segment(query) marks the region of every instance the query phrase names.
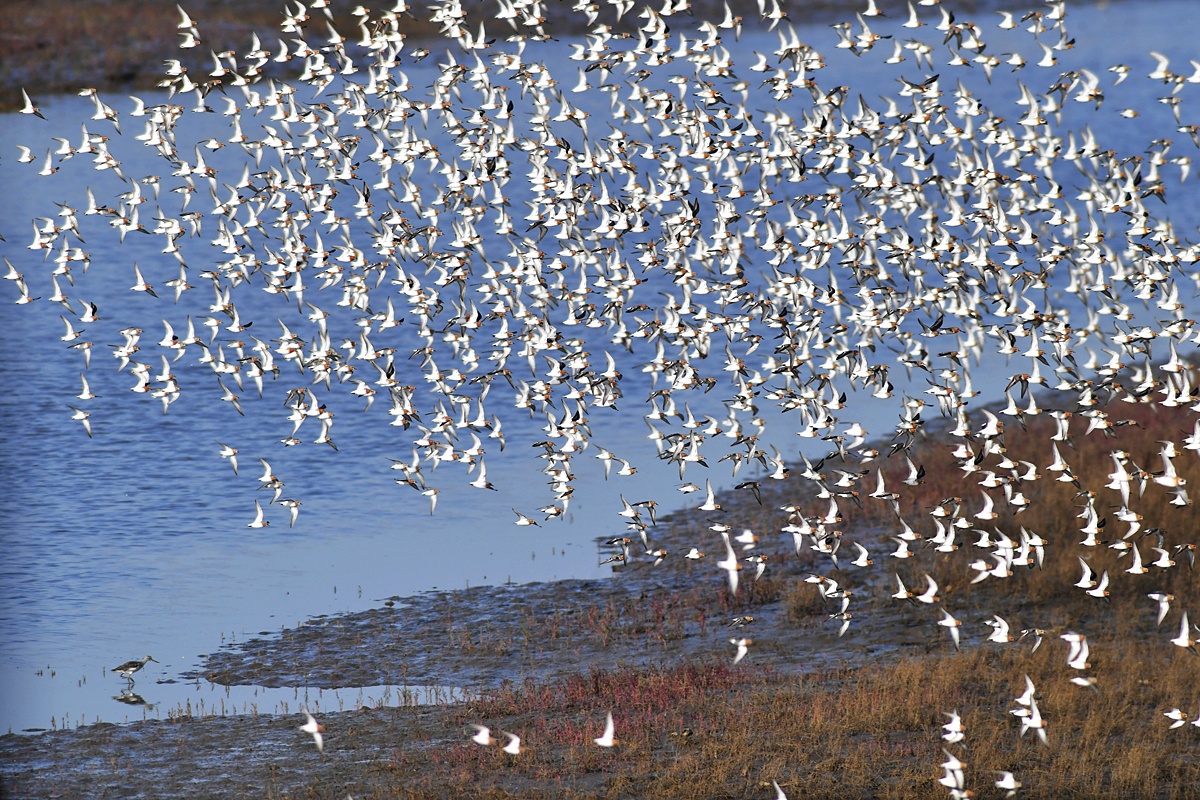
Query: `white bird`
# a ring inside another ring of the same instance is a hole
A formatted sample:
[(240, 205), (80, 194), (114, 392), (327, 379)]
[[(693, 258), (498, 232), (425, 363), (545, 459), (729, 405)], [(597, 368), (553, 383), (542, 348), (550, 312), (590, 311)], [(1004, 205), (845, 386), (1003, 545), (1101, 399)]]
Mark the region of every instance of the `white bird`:
[(1079, 562), (1083, 569), (1083, 574), (1079, 581), (1074, 584), (1075, 587), (1086, 589), (1090, 589), (1096, 586), (1097, 582), (1094, 578), (1094, 574), (1089, 565), (1082, 557), (1078, 557)]
[(522, 752), (521, 743), (521, 739), (518, 735), (502, 730), (501, 733), (510, 739), (502, 748), (503, 752), (513, 755), (518, 755)]
[(956, 619), (944, 608), (942, 608), (943, 619), (939, 620), (936, 624), (947, 628), (956, 649), (960, 649), (960, 634), (959, 629), (962, 623)]
[(748, 638), (737, 638), (729, 640), (731, 644), (735, 645), (737, 649), (733, 662), (736, 666), (748, 653), (749, 645), (752, 644), (752, 640)]
[(1151, 593), (1147, 596), (1158, 603), (1158, 609), (1156, 625), (1160, 625), (1168, 613), (1171, 601), (1175, 599), (1173, 595), (1164, 593)]
[(1069, 643), (1070, 649), (1067, 660), (1068, 666), (1077, 670), (1084, 670), (1090, 666), (1087, 660), (1090, 652), (1089, 646), (1085, 635), (1072, 632), (1068, 632), (1059, 637)]
[(91, 424), (89, 419), (90, 413), (68, 405), (68, 406), (74, 413), (70, 419), (81, 421), (89, 438), (92, 438), (92, 433)]
[(727, 555), (725, 559), (717, 562), (717, 566), (726, 571), (728, 579), (730, 594), (736, 594), (739, 582), (738, 573), (742, 568), (732, 547), (728, 533), (724, 531), (721, 532)]
[(932, 577), (926, 574), (927, 588), (923, 593), (915, 598), (918, 602), (926, 604), (931, 604), (941, 601), (937, 594), (939, 586)]
[(99, 396), (91, 392), (87, 379), (82, 372), (80, 375), (82, 386), (82, 391), (77, 397), (78, 399), (85, 400), (95, 399)]
[(299, 726), (299, 730), (312, 735), (315, 744), (319, 752), (323, 752), (323, 738), (322, 733), (324, 729), (309, 712), (305, 709), (306, 724)]
[(858, 553), (857, 557), (851, 562), (851, 565), (864, 568), (873, 564), (874, 562), (869, 558), (869, 554), (865, 547), (856, 542), (853, 545), (856, 549)]
[(252, 528), (264, 528), (269, 526), (270, 522), (265, 520), (263, 516), (263, 510), (260, 505), (259, 501), (255, 500), (256, 516), (254, 520), (246, 526)]
[(1012, 772), (1006, 771), (998, 771), (995, 773), (1001, 777), (993, 783), (996, 787), (1006, 792), (1006, 797), (1010, 798), (1014, 797), (1023, 784), (1017, 780)]
[(290, 513), (290, 518), (289, 527), (293, 527), (298, 517), (299, 506), (303, 504), (299, 501), (292, 499), (279, 500), (279, 504), (288, 508)]
[(521, 526), (529, 526), (531, 525), (540, 527), (539, 523), (527, 517), (514, 509), (512, 509), (518, 518), (514, 524)]
[[(229, 459), (236, 476), (238, 473), (237, 456), (238, 450), (223, 444), (218, 441), (217, 444), (221, 446), (220, 457)], [(270, 474), (270, 469), (268, 465), (267, 469), (267, 473)]]
[(25, 114), (32, 114), (40, 118), (45, 119), (38, 108), (34, 106), (29, 96), (23, 87), (22, 93), (24, 104), (22, 109), (20, 109), (20, 113)]
[(136, 284), (130, 288), (134, 291), (146, 293), (153, 297), (157, 297), (151, 286), (144, 279), (137, 264), (134, 264)]
[(994, 629), (992, 634), (988, 637), (987, 641), (999, 643), (1005, 643), (1012, 642), (1013, 638), (1010, 633), (1010, 626), (1004, 619), (997, 615), (993, 615), (993, 619), (985, 622)]
[(1041, 715), (1035, 700), (1031, 696), (1029, 704), (1029, 715), (1022, 718), (1022, 726), (1020, 734), (1023, 737), (1026, 732), (1030, 730), (1034, 730), (1043, 745), (1048, 745), (1048, 741), (1046, 731), (1046, 724)]
[(941, 726), (947, 731), (942, 737), (949, 743), (956, 743), (961, 742), (964, 738), (964, 732), (960, 715), (956, 710), (951, 712), (943, 712), (943, 715), (949, 717), (949, 722)]
[(1106, 569), (1102, 574), (1098, 584), (1095, 588), (1086, 590), (1087, 595), (1109, 602), (1109, 593), (1107, 589), (1110, 580)]
[(1171, 640), (1171, 644), (1187, 649), (1196, 654), (1196, 640), (1191, 638), (1191, 630), (1187, 611), (1183, 611), (1179, 636)]
[(614, 737), (614, 724), (611, 711), (607, 713), (605, 730), (602, 736), (593, 740), (599, 747), (611, 748), (618, 742)]

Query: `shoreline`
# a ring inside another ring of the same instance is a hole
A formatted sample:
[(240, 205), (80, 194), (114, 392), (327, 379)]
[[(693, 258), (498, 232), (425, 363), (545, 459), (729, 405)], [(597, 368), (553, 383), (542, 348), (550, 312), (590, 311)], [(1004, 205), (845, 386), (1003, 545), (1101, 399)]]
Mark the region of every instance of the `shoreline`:
[[(241, 53), (249, 48), (252, 34), (258, 34), (265, 49), (278, 56), (283, 35), (279, 29), (283, 6), (281, 0), (195, 0), (182, 4), (205, 38), (192, 50), (177, 47), (179, 14), (173, 4), (148, 0), (81, 2), (77, 0), (44, 0), (31, 7), (12, 2), (0, 3), (0, 20), (7, 29), (0, 37), (0, 112), (16, 111), (23, 106), (22, 87), (38, 104), (51, 109), (55, 97), (93, 88), (101, 92), (127, 92), (154, 88), (163, 77), (163, 61), (175, 58), (195, 76), (207, 77), (213, 66), (210, 53), (231, 50)], [(406, 47), (448, 41), (442, 38), (423, 6), (414, 6), (400, 24)], [(545, 31), (552, 37), (583, 36), (587, 30), (570, 10), (570, 3), (553, 0), (545, 5)], [(795, 24), (830, 21), (847, 9), (841, 0), (815, 0), (793, 4), (791, 21)], [(463, 3), (468, 28), (491, 21), (489, 33), (501, 38), (515, 32), (494, 20), (492, 2), (477, 0)], [(358, 40), (357, 18), (350, 15), (355, 3), (331, 2), (332, 24), (352, 45)], [(695, 0), (683, 24), (691, 28), (705, 19), (720, 19), (724, 12), (724, 0)], [(955, 8), (962, 13), (988, 13), (996, 9), (1029, 6), (1016, 0), (959, 0)], [(272, 60), (263, 66), (263, 77), (293, 79), (301, 73), (295, 59), (281, 65)], [(305, 30), (308, 39), (326, 41), (325, 15), (311, 8)], [(637, 22), (627, 17), (618, 22), (606, 5), (597, 21), (623, 31), (635, 31)], [(758, 16), (754, 0), (732, 0), (730, 7), (749, 22)], [(892, 17), (905, 13), (905, 3), (898, 0), (880, 0), (878, 6)], [(223, 92), (218, 78), (212, 86)]]

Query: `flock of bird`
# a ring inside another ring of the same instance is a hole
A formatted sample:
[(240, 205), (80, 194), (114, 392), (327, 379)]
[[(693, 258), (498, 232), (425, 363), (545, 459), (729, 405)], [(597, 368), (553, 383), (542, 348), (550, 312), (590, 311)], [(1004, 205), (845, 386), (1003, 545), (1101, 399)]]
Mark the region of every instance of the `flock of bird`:
[[(383, 13), (353, 10), (354, 38), (339, 34), (326, 2), (291, 2), (277, 48), (254, 39), (248, 52), (211, 52), (212, 70), (200, 75), (171, 60), (163, 83), (170, 95), (121, 115), (89, 89), (95, 112), (78, 139), (58, 138), (42, 160), (25, 144), (18, 160), (48, 176), (87, 160), (121, 190), (38, 218), (20, 270), (5, 258), (20, 304), (48, 301), (65, 309), (63, 342), (89, 367), (93, 345), (82, 326), (102, 320), (99, 307), (63, 293), (89, 265), (80, 220), (107, 222), (112, 237), (161, 236), (163, 263), (102, 264), (111, 280), (130, 280), (151, 325), (162, 316), (161, 370), (145, 355), (142, 328), (125, 327), (111, 354), (166, 414), (186, 386), (171, 365), (191, 355), (195, 390), (245, 415), (244, 403), (279, 378), (308, 383), (286, 391), (281, 445), (335, 444), (328, 397), (342, 390), (369, 408), (382, 399), (395, 434), (411, 431), (410, 456), (393, 460), (398, 480), (437, 508), (434, 469), (457, 463), (475, 489), (494, 490), (483, 455), (506, 442), (492, 389), (507, 386), (515, 413), (546, 419), (536, 450), (551, 491), (542, 522), (565, 516), (574, 490), (574, 465), (587, 453), (622, 478), (637, 473), (632, 461), (595, 443), (588, 415), (612, 410), (637, 380), (649, 380), (645, 426), (660, 458), (684, 471), (728, 461), (733, 475), (753, 463), (763, 476), (736, 486), (761, 501), (762, 482), (802, 474), (827, 510), (806, 518), (795, 505), (783, 534), (837, 567), (863, 568), (885, 560), (835, 531), (844, 503), (880, 501), (894, 510), (895, 564), (917, 556), (916, 544), (951, 553), (959, 536), (976, 535), (975, 583), (1066, 555), (1068, 532), (984, 531), (975, 527), (1030, 504), (1022, 489), (1035, 480), (1077, 480), (1059, 445), (1077, 436), (1111, 436), (1117, 426), (1101, 403), (1112, 398), (1199, 410), (1200, 385), (1180, 349), (1200, 337), (1182, 299), (1200, 251), (1165, 219), (1171, 172), (1186, 181), (1192, 161), (1159, 136), (1142, 155), (1120, 155), (1092, 127), (1062, 128), (1068, 105), (1103, 113), (1103, 80), (1088, 69), (1054, 69), (1073, 47), (1060, 0), (1023, 15), (998, 12), (1006, 40), (1028, 31), (1041, 59), (988, 50), (991, 23), (964, 21), (936, 0), (909, 3), (905, 37), (883, 35), (875, 2), (836, 30), (836, 47), (896, 68), (899, 90), (878, 108), (850, 87), (818, 84), (824, 57), (800, 40), (777, 0), (759, 0), (760, 22), (778, 35), (777, 49), (743, 60), (742, 20), (726, 4), (721, 22), (695, 21), (685, 0), (636, 9), (633, 0), (575, 4), (589, 32), (568, 48), (578, 76), (550, 76), (544, 3), (534, 0), (498, 0), (497, 19), (474, 31), (459, 0), (430, 6), (450, 45), (430, 85), (413, 85), (401, 67), (435, 56), (404, 41), (405, 0)], [(1130, 528), (1109, 544), (1127, 554), (1135, 577), (1193, 565), (1195, 546), (1163, 531), (1141, 531), (1136, 510), (1148, 483), (1162, 487), (1177, 506), (1192, 503), (1173, 462), (1200, 448), (1200, 420), (1190, 438), (1162, 444), (1160, 472), (1149, 473), (1115, 448), (1109, 484), (1125, 501), (1115, 517)], [(930, 409), (953, 421), (948, 433), (964, 478), (978, 481), (979, 504), (951, 497), (931, 510), (929, 536), (902, 518), (899, 487), (884, 485), (883, 460), (905, 459), (910, 488), (926, 477), (910, 453)], [(926, 379), (930, 400), (904, 394), (891, 450), (881, 454), (861, 425), (838, 420), (851, 389), (885, 401), (900, 370)], [(610, 540), (613, 565), (706, 558), (699, 545), (676, 557), (653, 541), (657, 501), (621, 502), (625, 533)], [(1157, 66), (1142, 79), (1134, 66), (1113, 65), (1114, 83), (1144, 79), (1161, 88), (1178, 132), (1200, 147), (1200, 127), (1183, 123), (1185, 91), (1200, 75), (1171, 72), (1168, 58), (1153, 53)], [(790, 413), (798, 437), (826, 442), (831, 455), (816, 464), (759, 447), (764, 402)], [(770, 558), (755, 552), (761, 534), (712, 523), (730, 593), (746, 568), (762, 576)], [(1003, 410), (971, 412), (972, 367), (988, 350), (1015, 362)], [(1057, 423), (1042, 465), (1006, 457), (1003, 415), (1020, 421), (1044, 413)], [(1017, 110), (988, 107), (960, 79), (920, 71), (948, 54), (954, 73), (1014, 74)], [(171, 177), (129, 175), (96, 128), (137, 139), (159, 156)], [(894, 600), (937, 608), (954, 647), (960, 646), (964, 623), (942, 604), (933, 575), (916, 594), (896, 571)], [(249, 317), (253, 289), (295, 304), (305, 323)], [(1086, 635), (1064, 633), (1073, 683), (1095, 690)], [(840, 637), (852, 627), (851, 593), (830, 576), (808, 578), (835, 607)], [(190, 113), (225, 116), (231, 135), (180, 146)], [(1017, 703), (1022, 733), (1050, 742), (1031, 681)], [(1082, 547), (1099, 547), (1103, 510), (1084, 486)], [(260, 483), (296, 522), (300, 501), (282, 499), (283, 484), (263, 458)], [(213, 290), (208, 309), (181, 321), (173, 311), (197, 286)], [(1104, 601), (1109, 579), (1083, 560), (1079, 590)], [(722, 508), (708, 479), (679, 486), (715, 516)], [(204, 47), (203, 27), (180, 8), (182, 48)], [(948, 753), (942, 785), (965, 797), (962, 762)], [(691, 404), (718, 388), (725, 416), (692, 413)], [(303, 66), (295, 81), (263, 77), (269, 61)], [(1175, 644), (1196, 653), (1196, 631), (1183, 611)], [(354, 326), (348, 337), (316, 302), (347, 309)], [(1014, 642), (1005, 618), (991, 615), (987, 642)], [(246, 153), (231, 172), (208, 164), (225, 147)], [(642, 358), (639, 378), (625, 379), (613, 354)], [(218, 256), (201, 257), (190, 242), (205, 226)], [(70, 408), (91, 437), (99, 421), (81, 405)], [(576, 97), (607, 95), (607, 117)], [(1161, 624), (1174, 598), (1153, 591)], [(1006, 772), (995, 785), (1014, 794), (1022, 784)], [(751, 637), (736, 637), (735, 663), (748, 655)], [(321, 727), (310, 715), (304, 729), (322, 748)], [(961, 720), (953, 715), (946, 741), (962, 741)], [(235, 446), (213, 451), (238, 470)], [(257, 499), (251, 528), (270, 525)], [(1156, 536), (1157, 546), (1141, 553), (1137, 534)], [(520, 737), (507, 733), (506, 753), (521, 753)], [(612, 715), (597, 746), (614, 744)], [(1041, 408), (1034, 392), (1052, 393), (1055, 408)], [(80, 405), (96, 398), (83, 374)], [(1047, 631), (1021, 630), (1038, 648)], [(24, 113), (47, 118), (26, 94)], [(517, 526), (541, 524), (515, 508)], [(473, 742), (496, 743), (480, 725)]]

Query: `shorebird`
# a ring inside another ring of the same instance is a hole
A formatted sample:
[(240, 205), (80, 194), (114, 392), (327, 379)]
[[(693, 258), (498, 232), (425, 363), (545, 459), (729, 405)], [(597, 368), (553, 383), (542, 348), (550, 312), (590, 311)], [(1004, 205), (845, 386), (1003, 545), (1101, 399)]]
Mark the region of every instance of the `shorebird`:
[(511, 755), (519, 755), (522, 751), (521, 742), (521, 738), (515, 734), (505, 731), (500, 732), (508, 738), (508, 742), (502, 747), (502, 751)]
[(943, 715), (949, 718), (949, 722), (941, 726), (947, 731), (942, 737), (950, 744), (961, 742), (964, 738), (962, 722), (959, 714), (956, 710), (952, 712), (943, 712)]
[(320, 753), (323, 753), (323, 738), (322, 733), (324, 729), (308, 711), (304, 710), (306, 721), (304, 725), (299, 726), (299, 730), (312, 735), (314, 743)]
[(156, 660), (148, 655), (141, 659), (134, 659), (126, 662), (112, 669), (112, 671), (119, 674), (128, 680), (131, 686), (134, 682), (132, 676), (144, 668), (148, 662)]
[(279, 501), (279, 504), (289, 509), (290, 515), (290, 520), (289, 527), (293, 527), (298, 517), (299, 506), (302, 505), (301, 501), (290, 499), (284, 499)]
[(45, 118), (37, 107), (35, 107), (25, 89), (22, 89), (23, 106), (20, 110), (20, 113), (25, 114), (32, 114), (44, 120)]
[(223, 444), (220, 442), (216, 443), (221, 446), (220, 457), (229, 459), (236, 476), (238, 474), (237, 457), (238, 450)]
[(1198, 654), (1196, 648), (1197, 640), (1193, 639), (1187, 611), (1184, 611), (1182, 615), (1179, 635), (1175, 638), (1171, 640), (1171, 643), (1179, 647), (1187, 649), (1194, 654)]
[[(92, 438), (92, 432), (90, 420), (90, 412), (86, 412), (72, 406), (67, 406), (74, 412), (71, 419), (81, 421), (89, 438)], [(85, 385), (85, 392), (86, 390), (86, 383)]]
[(940, 626), (946, 627), (950, 635), (956, 650), (961, 649), (960, 642), (960, 628), (962, 623), (951, 615), (945, 608), (942, 608), (943, 618), (936, 623)]
[(516, 525), (521, 526), (541, 526), (536, 521), (527, 517), (514, 509), (512, 509), (518, 518), (515, 522)]
[(1011, 798), (1016, 796), (1018, 790), (1022, 787), (1022, 783), (1016, 779), (1013, 773), (1008, 771), (997, 771), (996, 774), (1000, 777), (993, 783), (996, 787), (1006, 792), (1006, 797)]
[(1028, 705), (1028, 715), (1022, 717), (1021, 738), (1028, 730), (1034, 730), (1042, 744), (1048, 746), (1048, 740), (1046, 732), (1046, 724), (1040, 713), (1039, 709), (1034, 699), (1030, 697)]
[(1156, 626), (1161, 624), (1169, 612), (1170, 604), (1175, 598), (1174, 595), (1163, 593), (1151, 593), (1147, 596), (1158, 603)]
[(605, 729), (601, 737), (594, 739), (595, 744), (601, 747), (611, 748), (618, 742), (614, 737), (614, 724), (611, 712), (607, 712)]
[(258, 500), (254, 501), (256, 512), (255, 519), (246, 526), (252, 528), (264, 528), (269, 526), (270, 522), (264, 519), (264, 513)]
[(730, 643), (736, 646), (736, 653), (733, 660), (733, 665), (739, 663), (747, 654), (749, 650), (749, 646), (753, 641), (748, 638), (744, 637), (740, 638), (730, 639)]

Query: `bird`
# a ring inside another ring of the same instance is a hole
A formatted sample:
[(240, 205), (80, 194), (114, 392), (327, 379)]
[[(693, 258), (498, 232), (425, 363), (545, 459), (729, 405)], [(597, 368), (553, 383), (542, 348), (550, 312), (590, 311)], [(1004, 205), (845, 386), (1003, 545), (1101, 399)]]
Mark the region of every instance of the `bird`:
[(135, 278), (135, 284), (131, 289), (138, 292), (144, 293), (156, 298), (158, 298), (152, 287), (144, 279), (137, 264), (134, 264)]
[(959, 629), (962, 623), (951, 615), (945, 608), (942, 608), (943, 618), (936, 623), (940, 626), (946, 627), (950, 635), (956, 650), (960, 649), (960, 634)]
[(1175, 729), (1184, 726), (1188, 721), (1188, 716), (1178, 708), (1174, 708), (1164, 714), (1167, 718), (1173, 720), (1172, 724), (1169, 727), (1169, 729)]
[[(216, 443), (221, 447), (220, 456), (229, 459), (236, 477), (238, 473), (237, 456), (238, 450), (223, 444), (220, 442)], [(270, 472), (268, 465), (267, 472)]]
[(497, 742), (490, 734), (490, 729), (484, 725), (475, 724), (471, 725), (477, 731), (471, 738), (472, 741), (480, 745), (489, 746)]
[(614, 737), (614, 724), (611, 711), (607, 713), (605, 727), (603, 734), (599, 737), (593, 740), (596, 745), (605, 748), (611, 748), (618, 742)]
[(999, 778), (993, 782), (996, 787), (1006, 792), (1006, 797), (1011, 798), (1016, 796), (1018, 790), (1022, 787), (1022, 783), (1016, 779), (1013, 773), (1008, 771), (995, 771)]
[(23, 106), (20, 110), (20, 113), (25, 114), (31, 114), (44, 120), (46, 119), (42, 114), (38, 108), (34, 106), (26, 90), (22, 89)]
[(88, 436), (92, 439), (92, 430), (90, 420), (90, 412), (86, 412), (72, 406), (67, 406), (74, 412), (71, 419), (81, 421)]
[(508, 742), (502, 747), (502, 751), (511, 755), (518, 755), (522, 752), (521, 743), (521, 738), (515, 734), (505, 731), (500, 732), (508, 738)]
[(1197, 641), (1191, 637), (1191, 628), (1189, 624), (1188, 614), (1185, 610), (1182, 615), (1180, 626), (1180, 632), (1178, 636), (1170, 641), (1172, 644), (1190, 651), (1194, 654), (1200, 655), (1197, 651), (1196, 647)]
[(88, 382), (85, 376), (81, 373), (80, 376), (82, 387), (82, 392), (76, 397), (81, 400), (88, 400), (96, 398), (100, 396), (91, 392)]
[(941, 726), (947, 731), (942, 737), (949, 743), (956, 743), (960, 742), (964, 739), (964, 735), (961, 717), (956, 710), (951, 712), (943, 712), (943, 715), (949, 718), (949, 722)]
[(1170, 604), (1175, 598), (1174, 595), (1159, 592), (1147, 594), (1149, 598), (1156, 601), (1158, 605), (1157, 614), (1156, 626), (1161, 624), (1169, 612)]
[(290, 520), (289, 527), (293, 527), (298, 517), (299, 506), (303, 504), (300, 501), (293, 499), (284, 499), (279, 501), (279, 504), (288, 508), (290, 513)]
[(932, 577), (926, 574), (927, 588), (923, 593), (915, 597), (915, 601), (926, 604), (931, 604), (941, 601), (937, 594), (939, 586)]
[(732, 595), (737, 593), (739, 582), (738, 574), (742, 567), (738, 560), (737, 556), (732, 547), (728, 533), (722, 530), (721, 534), (726, 552), (726, 557), (720, 561), (716, 565), (726, 572), (729, 586), (729, 591)]
[(143, 669), (149, 661), (157, 661), (148, 655), (143, 658), (130, 660), (112, 669), (113, 672), (119, 674), (128, 680), (131, 686), (134, 684), (133, 675)]
[(699, 510), (706, 511), (716, 511), (721, 510), (721, 505), (716, 502), (713, 490), (710, 481), (706, 480), (705, 488), (706, 490), (706, 498), (704, 503), (698, 507)]
[(1089, 668), (1088, 660), (1090, 649), (1085, 635), (1072, 632), (1068, 632), (1059, 637), (1068, 642), (1070, 649), (1067, 659), (1068, 666), (1074, 669), (1081, 670)]
[(319, 753), (323, 753), (323, 734), (324, 728), (306, 709), (303, 712), (306, 718), (305, 724), (298, 727), (301, 731), (312, 735), (314, 743), (317, 748)]
[(1043, 745), (1049, 745), (1046, 730), (1046, 724), (1041, 715), (1035, 700), (1031, 697), (1028, 704), (1028, 715), (1023, 717), (1021, 723), (1021, 738), (1028, 730), (1033, 730)]
[(736, 646), (736, 653), (733, 660), (733, 665), (739, 663), (747, 654), (749, 650), (749, 646), (752, 642), (750, 638), (743, 637), (739, 638), (729, 639), (730, 643)]
[(539, 523), (527, 517), (514, 509), (512, 509), (518, 518), (515, 523), (517, 526), (539, 526)]
[(257, 499), (254, 501), (256, 512), (255, 519), (247, 525), (247, 527), (254, 528), (264, 528), (270, 526), (270, 520), (264, 520), (263, 510)]

